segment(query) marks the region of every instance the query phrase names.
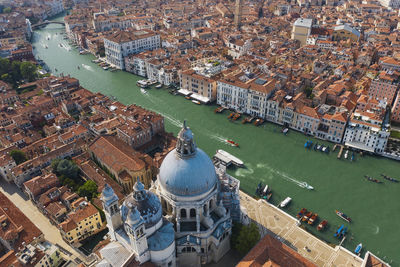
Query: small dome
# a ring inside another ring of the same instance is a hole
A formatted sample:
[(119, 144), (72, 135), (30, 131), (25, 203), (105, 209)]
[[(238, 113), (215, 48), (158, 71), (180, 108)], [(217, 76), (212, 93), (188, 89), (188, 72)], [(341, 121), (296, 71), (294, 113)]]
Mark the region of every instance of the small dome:
[(127, 219), (126, 223), (130, 225), (131, 226), (133, 226), (140, 222), (141, 218), (140, 219), (140, 214), (136, 208), (136, 207), (133, 206), (129, 208)]
[(112, 187), (107, 184), (104, 187), (103, 191), (102, 189), (102, 199), (105, 204), (106, 202), (106, 205), (110, 204), (115, 201), (118, 201), (118, 198), (114, 192), (112, 188)]

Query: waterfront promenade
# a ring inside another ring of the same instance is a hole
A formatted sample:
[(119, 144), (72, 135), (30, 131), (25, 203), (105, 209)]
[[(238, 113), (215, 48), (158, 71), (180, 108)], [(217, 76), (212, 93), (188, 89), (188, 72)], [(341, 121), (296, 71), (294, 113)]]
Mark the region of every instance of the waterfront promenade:
[[(241, 206), (246, 209), (247, 215), (251, 221), (256, 222), (261, 229), (262, 237), (269, 232), (278, 239), (295, 250), (303, 256), (316, 264), (316, 265), (329, 267), (333, 266), (342, 267), (357, 267), (362, 265), (363, 260), (352, 253), (343, 247), (337, 246), (334, 248), (301, 228), (297, 224), (297, 220), (291, 216), (274, 206), (261, 200), (256, 200), (240, 190), (240, 196)], [(308, 251), (304, 248), (306, 247), (310, 250)]]

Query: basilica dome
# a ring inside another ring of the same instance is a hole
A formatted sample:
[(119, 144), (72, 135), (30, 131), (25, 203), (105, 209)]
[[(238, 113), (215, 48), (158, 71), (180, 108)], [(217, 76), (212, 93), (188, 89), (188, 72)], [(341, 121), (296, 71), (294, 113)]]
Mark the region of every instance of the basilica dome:
[(184, 126), (179, 133), (176, 148), (167, 155), (161, 165), (159, 176), (159, 183), (166, 191), (174, 195), (181, 196), (198, 196), (211, 190), (217, 184), (217, 178), (214, 165), (206, 153), (200, 149), (196, 147), (191, 130), (184, 123)]

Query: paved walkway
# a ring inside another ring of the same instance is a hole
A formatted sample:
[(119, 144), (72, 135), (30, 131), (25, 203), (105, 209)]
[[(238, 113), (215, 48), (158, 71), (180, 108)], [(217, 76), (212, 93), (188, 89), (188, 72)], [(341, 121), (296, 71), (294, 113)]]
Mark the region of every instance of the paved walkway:
[[(268, 233), (271, 234), (296, 251), (319, 266), (324, 266), (329, 267), (333, 266), (340, 267), (356, 267), (361, 266), (363, 260), (347, 250), (345, 248), (337, 246), (334, 248), (330, 246), (321, 240), (297, 226), (297, 220), (293, 217), (282, 211), (278, 208), (264, 201), (255, 199), (240, 191), (240, 196), (241, 206), (245, 208), (249, 218), (260, 226), (263, 236)], [(309, 251), (305, 250), (305, 246), (309, 248)]]
[[(24, 194), (16, 185), (8, 183), (0, 178), (0, 191), (8, 197), (33, 223), (43, 232), (45, 239), (49, 241), (54, 244), (57, 244), (72, 254), (74, 258), (78, 257), (78, 258), (82, 259), (82, 256), (65, 242), (62, 238), (60, 233), (56, 226), (52, 225), (47, 217), (45, 217), (31, 201)], [(66, 259), (71, 259), (66, 254)]]

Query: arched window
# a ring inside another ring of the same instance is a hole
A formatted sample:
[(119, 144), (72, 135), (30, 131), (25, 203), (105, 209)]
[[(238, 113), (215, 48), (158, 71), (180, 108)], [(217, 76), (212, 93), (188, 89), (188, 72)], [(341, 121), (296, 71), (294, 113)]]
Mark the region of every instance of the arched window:
[(203, 213), (206, 214), (207, 212), (207, 204), (204, 204), (203, 209)]
[(193, 207), (191, 210), (190, 208), (190, 218), (195, 218), (196, 216), (196, 211)]
[(212, 209), (213, 205), (213, 199), (211, 199), (209, 203), (209, 208)]
[(181, 218), (186, 218), (187, 217), (186, 210), (187, 209), (181, 209)]

